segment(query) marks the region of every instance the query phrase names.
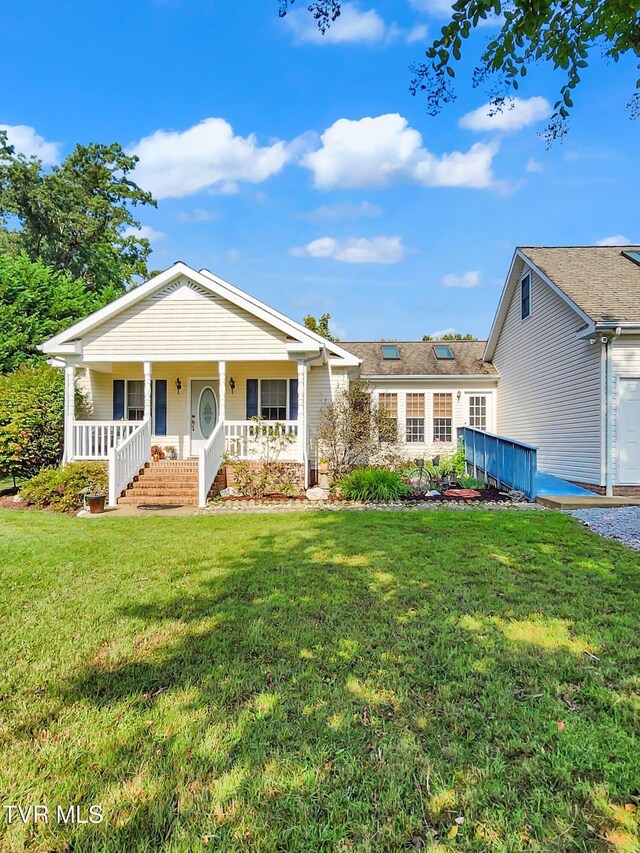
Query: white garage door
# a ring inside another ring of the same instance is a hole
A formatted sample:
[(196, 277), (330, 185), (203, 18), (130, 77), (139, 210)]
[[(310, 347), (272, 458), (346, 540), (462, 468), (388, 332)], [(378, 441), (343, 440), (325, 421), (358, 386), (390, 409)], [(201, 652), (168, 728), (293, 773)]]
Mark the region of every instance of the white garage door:
[(618, 406), (618, 433), (617, 480), (618, 484), (640, 484), (640, 379), (619, 379)]

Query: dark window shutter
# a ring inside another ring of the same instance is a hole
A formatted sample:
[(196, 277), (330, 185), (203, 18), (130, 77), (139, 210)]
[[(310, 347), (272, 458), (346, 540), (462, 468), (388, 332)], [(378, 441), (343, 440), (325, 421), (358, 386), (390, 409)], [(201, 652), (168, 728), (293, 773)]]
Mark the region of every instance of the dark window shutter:
[(123, 420), (125, 416), (125, 381), (121, 379), (113, 380), (113, 420)]
[(289, 379), (289, 420), (298, 420), (298, 379)]
[(258, 415), (258, 379), (246, 379), (246, 419), (248, 420)]
[(167, 433), (167, 380), (156, 379), (155, 384), (154, 434), (160, 436), (165, 436)]

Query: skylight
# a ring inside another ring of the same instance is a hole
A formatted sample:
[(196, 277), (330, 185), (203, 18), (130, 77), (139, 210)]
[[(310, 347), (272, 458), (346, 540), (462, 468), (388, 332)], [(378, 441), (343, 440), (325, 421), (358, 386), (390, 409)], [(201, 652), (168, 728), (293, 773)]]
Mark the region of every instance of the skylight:
[(445, 360), (448, 359), (453, 359), (454, 357), (453, 353), (449, 345), (441, 344), (435, 346), (434, 344), (433, 349), (437, 359)]
[(399, 349), (397, 345), (384, 345), (381, 347), (383, 359), (388, 360), (396, 360), (400, 358)]
[(636, 264), (640, 265), (640, 251), (632, 250), (627, 251), (623, 251), (621, 254)]

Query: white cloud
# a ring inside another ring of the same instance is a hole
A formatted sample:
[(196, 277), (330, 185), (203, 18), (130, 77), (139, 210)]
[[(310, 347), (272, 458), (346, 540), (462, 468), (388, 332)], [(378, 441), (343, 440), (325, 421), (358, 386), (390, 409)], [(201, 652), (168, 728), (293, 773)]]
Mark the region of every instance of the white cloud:
[(438, 330), (431, 333), (431, 337), (435, 339), (441, 338), (445, 335), (450, 334), (455, 334), (457, 330), (453, 327), (449, 327), (444, 329)]
[(357, 120), (339, 119), (321, 135), (321, 147), (303, 157), (302, 164), (313, 171), (315, 186), (322, 189), (341, 188), (382, 188), (401, 180), (413, 181), (426, 186), (462, 186), (480, 188), (491, 186), (493, 179), (491, 170), (492, 160), (498, 149), (498, 143), (485, 144), (477, 143), (466, 152), (453, 152), (437, 156), (424, 148), (421, 134), (409, 126), (407, 120), (399, 114), (388, 114)]
[(38, 134), (32, 126), (18, 125), (13, 126), (0, 123), (0, 131), (6, 131), (9, 144), (13, 146), (17, 152), (30, 157), (35, 157), (39, 159), (45, 164), (52, 164), (58, 162), (60, 158), (60, 143), (46, 141), (43, 137)]
[(325, 222), (336, 223), (363, 218), (373, 218), (381, 216), (383, 211), (379, 206), (366, 201), (358, 205), (348, 202), (332, 205), (322, 205), (306, 213), (301, 213), (297, 215), (297, 219), (302, 219), (314, 223), (321, 223)]
[(329, 237), (320, 238), (300, 247), (295, 247), (290, 250), (290, 255), (302, 257), (327, 258), (348, 263), (369, 264), (395, 264), (403, 259), (407, 250), (402, 244), (401, 236), (379, 236), (372, 238), (350, 238), (343, 240), (339, 240)]
[(351, 3), (342, 3), (340, 16), (334, 21), (324, 35), (319, 30), (315, 18), (304, 8), (294, 10), (288, 13), (285, 20), (293, 33), (297, 41), (302, 43), (329, 44), (358, 43), (372, 44), (380, 41), (390, 34), (384, 21), (375, 9), (364, 11), (359, 10), (357, 6)]
[(632, 245), (632, 241), (627, 237), (621, 234), (617, 234), (603, 238), (598, 241), (596, 245), (601, 246), (619, 246)]
[(526, 99), (515, 97), (504, 102), (502, 110), (496, 112), (496, 107), (488, 103), (462, 116), (459, 121), (459, 126), (474, 131), (496, 131), (509, 132), (519, 130), (549, 117), (552, 112), (551, 106), (545, 98), (537, 96)]
[(138, 228), (131, 226), (129, 226), (122, 231), (124, 237), (131, 236), (139, 238), (145, 238), (150, 241), (164, 239), (165, 234), (157, 230), (150, 226), (143, 225)]
[(222, 118), (208, 118), (184, 131), (171, 131), (159, 130), (130, 146), (128, 152), (141, 158), (135, 170), (135, 181), (158, 198), (183, 197), (208, 188), (215, 188), (218, 193), (227, 194), (237, 191), (239, 182), (260, 183), (279, 172), (294, 155), (296, 144), (277, 141), (263, 147), (258, 145), (255, 134), (244, 137), (235, 134), (230, 124)]
[(530, 158), (527, 163), (526, 167), (526, 171), (530, 173), (543, 173), (544, 169), (543, 165), (538, 161), (533, 158)]
[(469, 289), (478, 286), (480, 279), (479, 271), (473, 270), (458, 274), (448, 274), (443, 277), (442, 283), (445, 287), (452, 288), (458, 288)]
[(428, 33), (428, 28), (423, 24), (417, 24), (408, 31), (405, 39), (408, 45), (426, 40)]

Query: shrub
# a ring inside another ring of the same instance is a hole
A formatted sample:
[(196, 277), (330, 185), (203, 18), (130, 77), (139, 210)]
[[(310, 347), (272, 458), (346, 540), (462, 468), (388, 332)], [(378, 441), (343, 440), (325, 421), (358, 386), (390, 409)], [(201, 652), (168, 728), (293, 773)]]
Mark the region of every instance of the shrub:
[(389, 470), (372, 468), (357, 469), (340, 481), (339, 485), (342, 496), (347, 499), (364, 501), (383, 502), (393, 501), (408, 495), (410, 490), (407, 485), (403, 482), (401, 474)]
[(36, 366), (24, 366), (9, 374), (0, 375), (0, 475), (11, 476), (20, 479), (31, 477), (44, 468), (58, 465), (61, 459), (64, 428), (64, 377), (62, 372), (44, 363)]
[(27, 502), (41, 509), (45, 508), (63, 512), (81, 509), (83, 505), (83, 490), (88, 489), (91, 494), (106, 494), (108, 490), (108, 477), (106, 464), (98, 462), (74, 462), (58, 468), (48, 468), (43, 470), (20, 488), (20, 496)]
[(320, 453), (328, 458), (332, 478), (339, 481), (359, 466), (386, 465), (391, 462), (398, 463), (398, 436), (397, 421), (378, 406), (369, 384), (360, 381), (350, 383), (349, 387), (340, 391), (332, 402), (328, 404), (319, 412), (318, 441)]

